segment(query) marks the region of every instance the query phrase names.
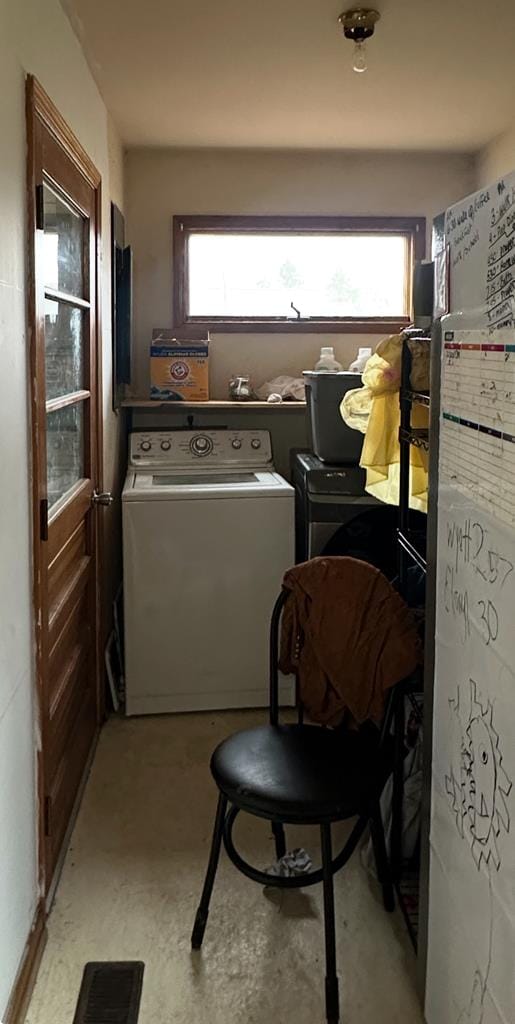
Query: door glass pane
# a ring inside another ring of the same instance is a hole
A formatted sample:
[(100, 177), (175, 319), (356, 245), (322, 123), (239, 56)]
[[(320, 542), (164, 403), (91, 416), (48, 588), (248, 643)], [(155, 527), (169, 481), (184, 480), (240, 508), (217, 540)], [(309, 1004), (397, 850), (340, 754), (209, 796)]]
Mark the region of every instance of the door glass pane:
[(45, 303), (45, 331), (46, 399), (50, 400), (84, 388), (83, 343), (83, 310), (68, 304), (47, 299)]
[(84, 477), (84, 401), (55, 411), (47, 413), (47, 490), (49, 509), (75, 484)]
[(43, 271), (44, 283), (46, 287), (53, 288), (80, 297), (84, 297), (83, 275), (84, 265), (84, 219), (54, 193), (47, 185), (43, 185), (44, 230)]

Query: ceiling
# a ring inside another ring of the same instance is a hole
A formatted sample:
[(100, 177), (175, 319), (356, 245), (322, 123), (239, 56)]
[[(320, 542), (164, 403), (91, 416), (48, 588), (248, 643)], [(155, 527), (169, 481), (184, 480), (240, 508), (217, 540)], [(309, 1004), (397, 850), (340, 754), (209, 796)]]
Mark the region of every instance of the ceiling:
[(106, 103), (127, 145), (171, 147), (251, 147), (339, 149), (411, 149), (475, 151), (515, 121), (514, 0), (376, 0), (382, 16), (369, 47), (369, 71), (359, 76), (351, 70), (352, 43), (344, 39), (336, 20), (346, 0), (227, 0), (63, 0)]

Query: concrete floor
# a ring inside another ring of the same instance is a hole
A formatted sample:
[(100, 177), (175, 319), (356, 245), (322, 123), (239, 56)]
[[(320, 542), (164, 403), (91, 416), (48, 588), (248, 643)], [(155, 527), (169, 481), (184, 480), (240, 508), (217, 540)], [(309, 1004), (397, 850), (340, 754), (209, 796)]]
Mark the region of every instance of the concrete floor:
[[(191, 954), (190, 935), (208, 852), (216, 794), (208, 769), (209, 756), (215, 744), (233, 730), (262, 721), (262, 712), (226, 712), (111, 721), (104, 728), (49, 922), (49, 938), (26, 1024), (68, 1024), (72, 1021), (84, 964), (90, 960), (142, 959), (146, 964), (139, 1024), (324, 1024), (324, 967), (321, 892), (319, 886), (304, 891), (265, 895), (262, 889), (239, 874), (223, 853), (202, 954)], [(357, 854), (335, 880), (342, 1021), (346, 1024), (421, 1024), (423, 1019), (415, 992), (415, 961), (399, 915), (385, 915), (377, 886), (366, 877)], [(264, 867), (274, 859), (268, 824), (246, 817), (236, 831), (243, 854)], [(289, 846), (303, 844), (318, 861), (317, 830), (288, 830)]]

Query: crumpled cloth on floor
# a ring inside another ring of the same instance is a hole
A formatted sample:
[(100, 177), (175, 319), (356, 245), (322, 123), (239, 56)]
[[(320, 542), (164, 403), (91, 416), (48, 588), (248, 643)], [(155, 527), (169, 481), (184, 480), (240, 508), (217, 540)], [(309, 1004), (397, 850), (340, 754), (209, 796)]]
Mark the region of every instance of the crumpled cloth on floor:
[[(382, 501), (394, 505), (399, 505), (399, 470), (400, 452), (398, 436), (400, 421), (399, 395), (401, 374), (401, 363), (403, 335), (395, 335), (383, 340), (368, 361), (362, 375), (363, 388), (347, 391), (340, 406), (341, 415), (348, 426), (365, 434), (360, 464), (366, 471), (366, 491)], [(410, 507), (427, 512), (428, 466), (428, 455), (423, 449), (410, 446)], [(425, 406), (414, 403), (412, 409), (412, 426), (416, 428), (427, 428), (429, 424), (429, 410)], [(416, 365), (416, 384), (425, 383), (424, 368)]]
[(382, 573), (369, 563), (348, 557), (317, 557), (292, 568), (284, 575), (283, 586), (290, 591), (282, 615), (279, 665), (284, 674), (297, 674), (301, 702), (312, 721), (335, 727), (350, 717), (359, 724), (368, 720), (381, 721), (385, 692), (413, 672), (422, 659), (422, 648), (417, 628), (409, 608)]
[(266, 869), (266, 873), (275, 877), (294, 877), (307, 874), (311, 871), (312, 865), (312, 859), (304, 848), (296, 848), (288, 852)]

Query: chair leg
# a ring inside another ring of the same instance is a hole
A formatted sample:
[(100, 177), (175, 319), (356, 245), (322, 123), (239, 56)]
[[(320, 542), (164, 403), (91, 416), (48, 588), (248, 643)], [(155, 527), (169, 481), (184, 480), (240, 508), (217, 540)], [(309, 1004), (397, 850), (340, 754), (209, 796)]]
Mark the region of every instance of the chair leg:
[(191, 938), (191, 945), (194, 950), (199, 950), (201, 947), (208, 918), (210, 901), (218, 865), (227, 805), (227, 797), (220, 792), (218, 803), (209, 860), (200, 903), (197, 910)]
[(325, 984), (326, 998), (326, 1014), (327, 1024), (339, 1024), (339, 989), (336, 968), (336, 946), (335, 923), (334, 896), (332, 862), (331, 825), (321, 825), (321, 837), (325, 932), (326, 972)]
[(404, 745), (405, 733), (405, 712), (404, 695), (402, 692), (396, 695), (396, 702), (394, 714), (394, 756), (392, 802), (392, 816), (390, 854), (391, 871), (394, 880), (398, 881), (402, 872), (402, 840), (403, 818), (404, 780), (404, 767), (405, 749)]
[(284, 827), (281, 823), (276, 822), (272, 822), (272, 830), (275, 842), (276, 859), (279, 860), (286, 854), (286, 845)]
[(370, 821), (371, 835), (378, 878), (382, 887), (384, 907), (387, 912), (392, 912), (395, 908), (395, 903), (394, 890), (390, 865), (387, 852), (382, 816), (379, 800), (375, 805), (373, 809)]

